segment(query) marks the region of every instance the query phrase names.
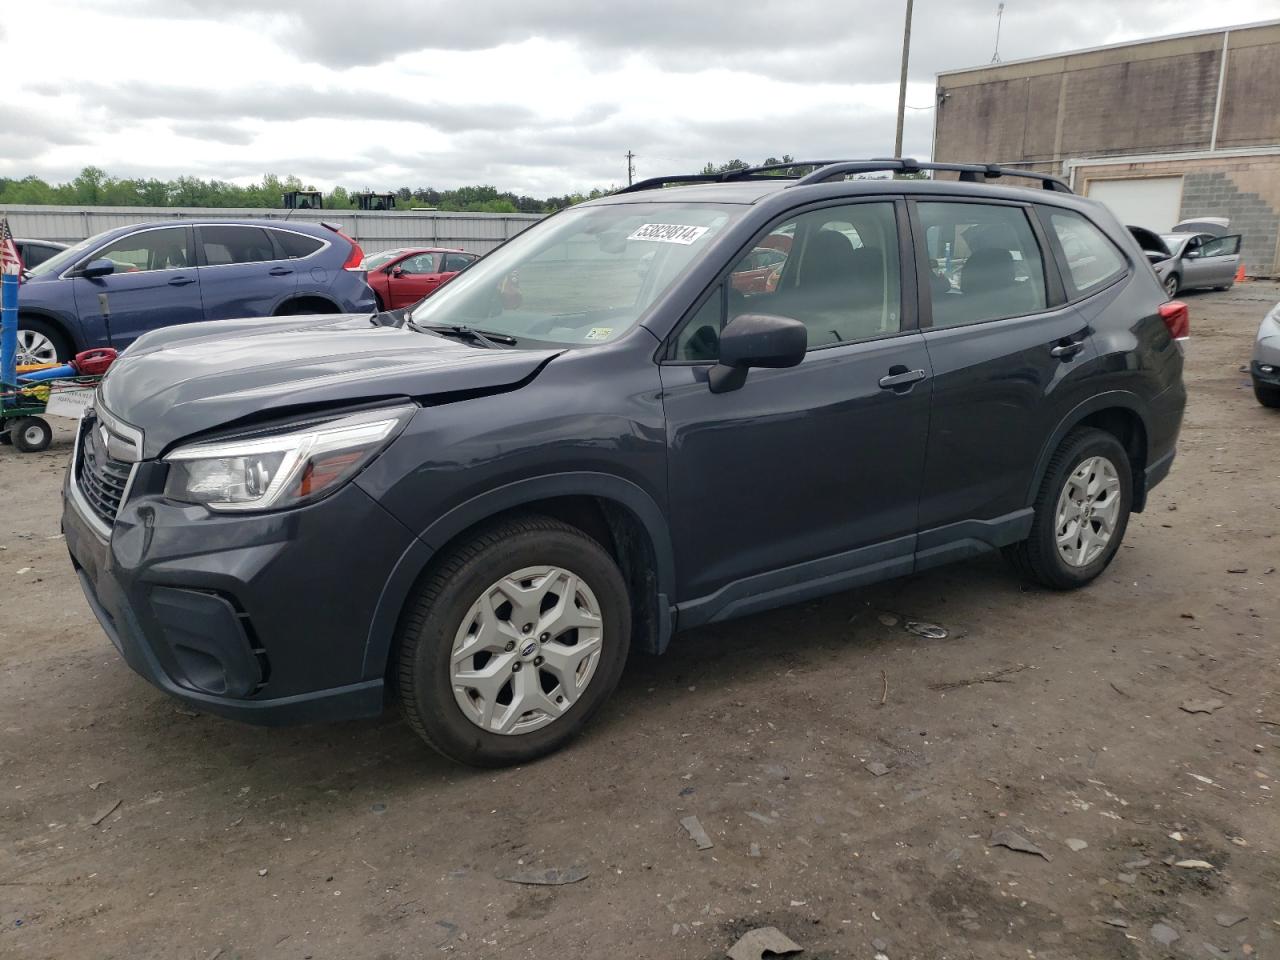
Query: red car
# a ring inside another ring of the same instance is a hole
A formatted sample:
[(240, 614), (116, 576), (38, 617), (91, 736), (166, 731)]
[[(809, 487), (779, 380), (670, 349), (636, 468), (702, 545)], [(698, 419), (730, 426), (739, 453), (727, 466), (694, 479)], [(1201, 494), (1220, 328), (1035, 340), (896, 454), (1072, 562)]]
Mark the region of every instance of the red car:
[(371, 254), (364, 259), (361, 265), (367, 272), (367, 280), (375, 295), (379, 309), (388, 310), (410, 306), (429, 295), (441, 285), (477, 259), (479, 255), (452, 248), (400, 248)]

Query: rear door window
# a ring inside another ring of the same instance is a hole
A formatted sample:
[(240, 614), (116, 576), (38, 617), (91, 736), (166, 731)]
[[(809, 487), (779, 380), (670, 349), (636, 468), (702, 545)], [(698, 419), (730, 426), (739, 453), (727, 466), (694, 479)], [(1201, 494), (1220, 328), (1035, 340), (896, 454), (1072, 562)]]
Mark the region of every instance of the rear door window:
[(198, 228), (200, 234), (205, 264), (211, 266), (272, 261), (277, 258), (267, 231), (263, 228), (233, 225), (206, 225)]
[(1043, 257), (1026, 212), (1021, 206), (952, 202), (918, 202), (917, 209), (926, 240), (929, 261), (933, 327), (947, 327), (1020, 316), (1045, 311), (1047, 303)]
[(457, 272), (464, 269), (478, 258), (474, 255), (457, 253), (449, 253), (444, 256), (444, 260), (442, 272)]
[(1071, 211), (1053, 209), (1049, 213), (1049, 222), (1060, 245), (1065, 259), (1069, 281), (1077, 294), (1083, 295), (1105, 286), (1125, 272), (1127, 265), (1124, 256), (1112, 241), (1096, 226), (1084, 217)]

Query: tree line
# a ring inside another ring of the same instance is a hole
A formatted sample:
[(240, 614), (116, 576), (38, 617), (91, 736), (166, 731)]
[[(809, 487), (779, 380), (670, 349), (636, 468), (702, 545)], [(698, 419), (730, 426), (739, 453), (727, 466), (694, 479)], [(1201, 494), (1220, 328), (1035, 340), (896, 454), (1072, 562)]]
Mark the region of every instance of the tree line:
[[(115, 178), (97, 166), (88, 166), (68, 182), (53, 184), (33, 175), (21, 178), (0, 177), (0, 204), (40, 205), (259, 208), (281, 208), (283, 193), (316, 189), (296, 176), (265, 175), (260, 182), (242, 185), (223, 180), (184, 176), (168, 180), (153, 178)], [(617, 186), (542, 198), (502, 191), (486, 184), (442, 190), (426, 187), (411, 188), (403, 186), (393, 191), (399, 208), (428, 207), (450, 212), (549, 213), (614, 192)], [(356, 208), (356, 190), (338, 186), (324, 193), (324, 208), (343, 210)], [(709, 162), (698, 172), (710, 174), (745, 168), (750, 165), (739, 158), (718, 164)], [(782, 158), (767, 157), (763, 164), (791, 162), (792, 156), (784, 154)]]
[[(53, 184), (33, 175), (21, 178), (0, 177), (0, 204), (99, 206), (197, 207), (230, 208), (281, 208), (283, 194), (298, 190), (315, 190), (314, 186), (293, 175), (282, 177), (268, 173), (260, 182), (244, 185), (221, 180), (182, 176), (170, 180), (113, 177), (98, 167), (88, 166), (68, 182)], [(446, 190), (402, 187), (393, 191), (399, 209), (419, 206), (454, 212), (529, 213), (550, 213), (583, 201), (606, 195), (617, 187), (543, 198), (521, 195), (484, 184)], [(339, 185), (324, 194), (324, 207), (339, 210), (356, 208), (356, 191)]]

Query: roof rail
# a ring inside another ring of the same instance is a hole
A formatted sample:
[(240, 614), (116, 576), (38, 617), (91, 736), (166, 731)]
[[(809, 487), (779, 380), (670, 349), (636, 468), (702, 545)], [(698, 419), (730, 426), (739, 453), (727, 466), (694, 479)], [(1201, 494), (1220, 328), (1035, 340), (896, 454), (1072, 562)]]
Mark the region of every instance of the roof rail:
[(1068, 193), (1073, 192), (1064, 181), (1053, 175), (990, 164), (934, 162), (921, 162), (911, 158), (875, 158), (866, 160), (793, 161), (735, 169), (716, 174), (698, 174), (649, 178), (616, 192), (621, 193), (637, 192), (675, 184), (753, 181), (779, 179), (776, 172), (810, 167), (810, 172), (798, 177), (788, 186), (798, 186), (824, 182), (853, 174), (892, 172), (914, 173), (929, 170), (959, 173), (960, 181), (980, 183), (1003, 177), (1017, 177), (1040, 181), (1043, 189)]
[(956, 163), (948, 162), (920, 162), (910, 158), (880, 158), (864, 161), (837, 161), (818, 169), (799, 179), (795, 185), (824, 182), (835, 177), (856, 173), (891, 171), (913, 173), (926, 170), (933, 170), (959, 173), (962, 182), (981, 182), (1006, 176), (1030, 179), (1040, 181), (1044, 189), (1068, 193), (1073, 192), (1064, 181), (1054, 175), (991, 164)]

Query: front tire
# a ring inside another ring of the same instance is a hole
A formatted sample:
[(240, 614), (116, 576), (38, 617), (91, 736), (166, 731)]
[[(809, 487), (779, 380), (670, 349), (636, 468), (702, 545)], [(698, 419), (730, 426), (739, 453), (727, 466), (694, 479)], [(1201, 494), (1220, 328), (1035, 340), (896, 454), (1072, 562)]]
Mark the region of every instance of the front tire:
[(400, 632), (396, 681), (406, 722), (434, 749), (456, 762), (488, 767), (525, 763), (560, 748), (583, 728), (617, 686), (630, 646), (631, 609), (627, 588), (615, 562), (599, 543), (571, 526), (548, 517), (533, 515), (495, 523), (452, 552), (433, 568), (411, 601)]
[(1131, 510), (1133, 485), (1130, 462), (1124, 447), (1111, 433), (1083, 426), (1070, 431), (1052, 457), (1035, 501), (1035, 517), (1028, 539), (1005, 549), (1005, 554), (1021, 575), (1051, 589), (1065, 590), (1079, 588), (1094, 580), (1112, 561), (1121, 544)]
[(71, 345), (64, 333), (54, 325), (40, 318), (19, 315), (18, 331), (17, 365), (64, 363), (72, 358)]
[(1167, 295), (1171, 299), (1176, 297), (1180, 290), (1180, 276), (1176, 273), (1171, 273), (1165, 279), (1163, 283), (1164, 289)]

